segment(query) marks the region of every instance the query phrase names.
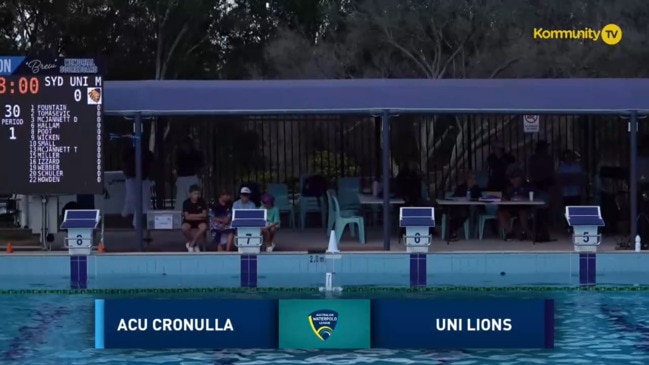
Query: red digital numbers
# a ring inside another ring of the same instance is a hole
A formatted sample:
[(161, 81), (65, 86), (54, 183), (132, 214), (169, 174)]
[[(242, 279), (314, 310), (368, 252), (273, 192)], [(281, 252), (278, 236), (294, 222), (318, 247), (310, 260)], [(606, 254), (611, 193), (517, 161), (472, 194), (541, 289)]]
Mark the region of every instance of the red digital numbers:
[(9, 80), (5, 77), (0, 77), (0, 94), (4, 94), (8, 93), (12, 94), (16, 93), (21, 94), (30, 94), (34, 95), (39, 93), (40, 89), (40, 80), (36, 77), (20, 77), (17, 82)]
[(20, 77), (18, 84), (18, 89), (20, 94), (38, 94), (40, 86), (38, 78), (34, 77), (29, 78), (25, 77)]

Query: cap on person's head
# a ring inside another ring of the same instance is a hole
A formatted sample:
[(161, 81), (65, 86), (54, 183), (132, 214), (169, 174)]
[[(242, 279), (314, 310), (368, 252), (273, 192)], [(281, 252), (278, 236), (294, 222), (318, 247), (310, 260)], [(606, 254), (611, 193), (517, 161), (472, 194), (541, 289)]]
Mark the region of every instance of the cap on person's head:
[(247, 187), (242, 187), (240, 191), (240, 194), (243, 195), (249, 195), (251, 194), (251, 190)]
[(263, 203), (267, 205), (274, 205), (274, 198), (271, 194), (265, 193), (261, 198), (262, 203)]

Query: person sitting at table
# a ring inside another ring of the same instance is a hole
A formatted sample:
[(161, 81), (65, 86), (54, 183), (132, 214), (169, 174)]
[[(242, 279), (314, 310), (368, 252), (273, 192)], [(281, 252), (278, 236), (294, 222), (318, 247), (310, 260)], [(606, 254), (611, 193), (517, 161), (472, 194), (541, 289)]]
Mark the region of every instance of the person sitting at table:
[[(400, 166), (399, 171), (394, 181), (396, 190), (398, 194), (397, 195), (402, 198), (404, 202), (403, 207), (414, 207), (421, 206), (422, 200), (422, 180), (417, 167), (414, 162), (410, 162)], [(405, 228), (401, 227), (399, 230), (399, 236), (402, 237), (405, 233)]]
[[(448, 206), (449, 222), (449, 241), (458, 241), (458, 230), (465, 221), (470, 218), (471, 211), (470, 206), (466, 205), (466, 206)], [(481, 190), (477, 183), (477, 181), (475, 173), (470, 171), (465, 175), (465, 181), (456, 186), (453, 196), (460, 198), (468, 197), (470, 199), (478, 199), (481, 194)]]
[[(501, 229), (505, 232), (504, 238), (506, 242), (514, 238), (513, 227), (511, 223), (511, 218), (517, 217), (520, 227), (520, 233), (519, 237), (521, 241), (528, 240), (528, 223), (530, 207), (523, 205), (510, 205), (502, 204), (498, 210), (498, 218)], [(513, 201), (529, 200), (530, 185), (524, 180), (524, 174), (523, 170), (516, 166), (512, 166), (507, 172), (508, 184), (502, 192), (502, 202)]]
[(417, 165), (413, 162), (411, 162), (402, 166), (401, 167), (395, 179), (395, 184), (399, 195), (404, 201), (404, 206), (419, 206), (422, 201), (422, 181)]
[(501, 141), (495, 141), (491, 147), (491, 153), (487, 158), (487, 162), (489, 169), (489, 174), (488, 187), (489, 191), (500, 191), (504, 189), (507, 184), (506, 172), (509, 167), (517, 161), (514, 156), (506, 150), (504, 143)]
[[(543, 139), (537, 142), (534, 154), (531, 155), (528, 162), (528, 175), (531, 186), (539, 199), (549, 202), (556, 183), (555, 164), (554, 157), (551, 155), (548, 142)], [(549, 231), (550, 215), (549, 207), (541, 206), (535, 210), (535, 242), (547, 242), (554, 241), (550, 237)]]

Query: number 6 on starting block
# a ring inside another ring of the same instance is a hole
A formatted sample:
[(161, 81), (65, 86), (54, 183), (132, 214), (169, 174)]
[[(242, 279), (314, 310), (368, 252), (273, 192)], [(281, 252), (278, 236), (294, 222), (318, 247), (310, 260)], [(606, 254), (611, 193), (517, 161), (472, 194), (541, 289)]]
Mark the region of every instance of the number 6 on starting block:
[(407, 248), (407, 252), (416, 253), (427, 253), (432, 242), (432, 237), (430, 234), (430, 228), (435, 226), (435, 214), (433, 207), (404, 207), (400, 209), (400, 227), (405, 228), (405, 234), (403, 237), (403, 241)]

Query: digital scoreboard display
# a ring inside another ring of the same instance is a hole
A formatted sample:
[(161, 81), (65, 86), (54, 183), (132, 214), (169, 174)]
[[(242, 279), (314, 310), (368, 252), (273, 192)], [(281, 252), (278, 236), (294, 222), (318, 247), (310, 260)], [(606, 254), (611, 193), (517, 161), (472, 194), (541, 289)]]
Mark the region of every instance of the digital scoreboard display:
[(0, 56), (0, 194), (29, 194), (44, 195), (67, 194), (100, 194), (104, 190), (102, 133), (103, 125), (103, 80), (101, 67), (94, 58), (58, 58), (54, 59), (7, 56)]

